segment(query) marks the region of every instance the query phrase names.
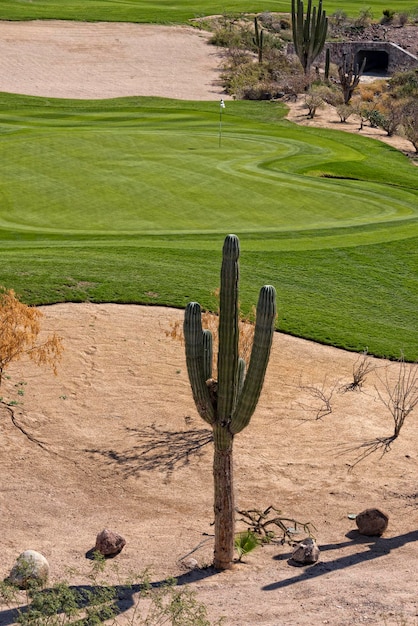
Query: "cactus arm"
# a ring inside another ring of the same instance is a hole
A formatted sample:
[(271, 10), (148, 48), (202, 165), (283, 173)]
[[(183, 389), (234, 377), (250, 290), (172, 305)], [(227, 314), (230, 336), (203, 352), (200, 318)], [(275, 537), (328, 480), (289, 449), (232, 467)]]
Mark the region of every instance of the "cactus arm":
[(258, 62), (262, 64), (263, 56), (263, 43), (264, 37), (263, 33), (264, 33), (263, 29), (259, 29), (258, 20), (256, 16), (254, 19), (255, 37), (253, 38), (253, 42), (257, 50), (258, 56)]
[(187, 305), (185, 312), (184, 327), (186, 361), (189, 378), (196, 407), (201, 417), (210, 424), (213, 424), (215, 419), (215, 411), (210, 396), (205, 376), (207, 372), (205, 370), (204, 343), (201, 319), (201, 311), (200, 306), (197, 302), (192, 302)]
[(306, 46), (307, 52), (307, 56), (309, 59), (313, 58), (314, 50), (318, 42), (317, 43), (316, 37), (318, 36), (317, 31), (318, 26), (317, 17), (317, 9), (318, 8), (314, 7), (312, 12), (312, 16), (311, 21), (309, 24), (309, 28), (307, 36), (305, 36)]
[(248, 370), (238, 402), (233, 414), (230, 429), (234, 435), (240, 432), (247, 426), (256, 407), (262, 388), (269, 358), (273, 336), (276, 313), (275, 288), (271, 286), (265, 286), (261, 289), (257, 307), (256, 320), (254, 339), (250, 362)]
[(212, 334), (210, 330), (203, 330), (203, 376), (205, 381), (212, 378), (213, 349), (213, 339)]
[(313, 59), (315, 59), (321, 52), (325, 44), (328, 27), (328, 18), (326, 15), (325, 11), (322, 11), (322, 7), (320, 2), (318, 11), (317, 34), (316, 40), (317, 42), (313, 52), (314, 56)]
[(302, 46), (303, 20), (303, 2), (298, 2), (298, 6), (296, 10), (296, 0), (292, 0), (292, 33), (295, 50), (296, 54), (300, 57)]
[(327, 48), (326, 50), (325, 65), (325, 72), (324, 70), (325, 81), (327, 82), (329, 81), (330, 61), (330, 48)]
[(239, 330), (239, 323), (238, 289), (239, 271), (238, 261), (239, 255), (239, 239), (234, 235), (228, 235), (224, 242), (221, 272), (220, 307), (218, 337), (219, 337), (218, 360), (218, 422), (225, 426), (229, 424), (234, 404), (234, 395), (233, 391), (236, 387), (237, 377)]
[[(304, 26), (303, 34), (303, 38), (305, 46), (310, 43), (311, 34), (312, 34), (311, 28), (312, 12), (312, 0), (308, 0), (306, 15)], [(314, 7), (314, 18), (316, 13), (316, 7)], [(303, 4), (302, 7), (303, 9)]]
[[(238, 398), (242, 391), (246, 373), (246, 364), (244, 360), (245, 359), (239, 358), (238, 365), (238, 378), (237, 376), (238, 381), (237, 390), (237, 398)], [(236, 403), (236, 401), (234, 405), (235, 407)]]

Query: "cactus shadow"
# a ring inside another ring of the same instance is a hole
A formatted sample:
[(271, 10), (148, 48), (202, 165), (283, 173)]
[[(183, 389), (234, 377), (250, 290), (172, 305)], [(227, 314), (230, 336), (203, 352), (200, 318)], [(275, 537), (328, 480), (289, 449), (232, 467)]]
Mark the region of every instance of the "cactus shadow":
[(100, 457), (105, 459), (109, 467), (118, 468), (125, 477), (132, 476), (137, 476), (140, 472), (157, 470), (170, 474), (175, 470), (184, 467), (190, 463), (191, 458), (201, 456), (206, 445), (213, 441), (212, 431), (204, 428), (181, 431), (172, 431), (161, 429), (154, 424), (143, 428), (126, 428), (127, 435), (131, 442), (128, 449), (124, 451), (119, 451), (111, 448), (107, 449), (89, 449), (84, 451), (95, 457)]
[[(326, 551), (339, 550), (357, 545), (363, 545), (367, 544), (368, 551), (363, 550), (356, 553), (339, 557), (333, 560), (326, 561), (320, 560), (315, 564), (307, 567), (298, 575), (265, 585), (262, 589), (265, 591), (271, 591), (287, 587), (300, 582), (313, 579), (329, 573), (386, 556), (393, 550), (397, 549), (408, 543), (418, 541), (418, 529), (405, 534), (389, 538), (381, 537), (366, 537), (354, 530), (349, 532), (346, 536), (350, 540), (345, 542), (322, 545), (320, 547), (321, 553)], [(274, 560), (290, 560), (291, 553), (276, 556)]]

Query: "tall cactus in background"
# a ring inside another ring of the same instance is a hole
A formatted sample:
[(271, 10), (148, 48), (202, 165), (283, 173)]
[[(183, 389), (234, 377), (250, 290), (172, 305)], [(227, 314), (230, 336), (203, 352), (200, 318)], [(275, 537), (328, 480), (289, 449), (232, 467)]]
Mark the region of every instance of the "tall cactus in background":
[(262, 64), (263, 58), (264, 33), (262, 28), (259, 27), (257, 17), (254, 18), (255, 37), (253, 38), (253, 42), (257, 50), (258, 56), (258, 62)]
[(305, 74), (309, 74), (312, 63), (320, 54), (324, 46), (326, 38), (328, 26), (328, 19), (325, 12), (322, 8), (322, 0), (319, 0), (318, 8), (315, 6), (312, 11), (312, 0), (308, 0), (306, 18), (304, 15), (304, 5), (302, 0), (292, 0), (292, 29), (293, 41), (296, 53), (299, 58)]
[(262, 287), (257, 305), (254, 338), (248, 369), (245, 373), (245, 363), (239, 355), (239, 312), (238, 295), (239, 273), (239, 239), (234, 235), (228, 235), (224, 241), (221, 274), (218, 344), (218, 380), (212, 379), (212, 337), (210, 331), (202, 329), (200, 304), (193, 302), (189, 303), (185, 311), (184, 330), (187, 367), (194, 400), (199, 414), (213, 428), (214, 442), (214, 461), (213, 465), (215, 530), (214, 567), (218, 569), (230, 569), (233, 561), (235, 524), (232, 454), (234, 436), (247, 426), (256, 407), (261, 391), (269, 358), (276, 314), (275, 289), (271, 286)]

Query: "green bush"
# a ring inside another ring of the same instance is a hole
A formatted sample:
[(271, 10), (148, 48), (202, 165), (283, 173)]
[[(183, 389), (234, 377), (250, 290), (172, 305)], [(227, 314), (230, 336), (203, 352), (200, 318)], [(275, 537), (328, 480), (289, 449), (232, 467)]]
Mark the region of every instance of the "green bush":
[(117, 626), (120, 613), (118, 602), (128, 592), (135, 595), (133, 609), (133, 616), (129, 618), (131, 626), (157, 626), (163, 624), (174, 626), (219, 626), (223, 620), (219, 619), (214, 623), (208, 619), (206, 606), (198, 601), (193, 590), (186, 586), (178, 588), (175, 579), (169, 579), (162, 584), (155, 585), (151, 584), (148, 570), (120, 585), (113, 585), (99, 580), (99, 574), (103, 573), (106, 561), (100, 557), (93, 562), (92, 570), (87, 575), (88, 585), (73, 586), (64, 580), (47, 589), (34, 588), (27, 590), (24, 594), (8, 582), (0, 583), (0, 606), (12, 607), (22, 605), (17, 610), (18, 616), (16, 622), (21, 626), (70, 626), (70, 624), (83, 624), (87, 626), (97, 626), (108, 620)]
[(395, 15), (395, 11), (391, 9), (386, 9), (384, 10), (383, 11), (383, 16), (380, 21), (381, 24), (385, 24), (392, 23), (394, 19)]

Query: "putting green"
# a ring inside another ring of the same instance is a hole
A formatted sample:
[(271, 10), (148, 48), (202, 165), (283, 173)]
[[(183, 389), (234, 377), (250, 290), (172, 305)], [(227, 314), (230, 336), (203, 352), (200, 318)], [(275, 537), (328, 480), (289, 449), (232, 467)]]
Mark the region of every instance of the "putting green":
[[(24, 127), (14, 120), (2, 140), (3, 152), (7, 157), (2, 172), (0, 227), (5, 231), (69, 235), (160, 235), (221, 234), (232, 231), (257, 234), (263, 246), (272, 249), (299, 249), (357, 245), (362, 242), (378, 242), (396, 240), (418, 235), (417, 193), (413, 190), (368, 180), (348, 180), (323, 177), (341, 163), (360, 164), (365, 161), (365, 141), (342, 145), (340, 133), (329, 133), (320, 139), (305, 130), (293, 128), (288, 138), (289, 128), (274, 129), (255, 124), (245, 131), (235, 123), (229, 129), (225, 121), (221, 136), (215, 115), (209, 131), (207, 115), (168, 115), (166, 120), (154, 120), (152, 115), (138, 122), (124, 113), (89, 119), (89, 115), (74, 119), (26, 118)], [(268, 233), (279, 237), (266, 243), (262, 237)]]
[(416, 339), (418, 282), (418, 204), (417, 171), (401, 153), (379, 142), (335, 131), (307, 129), (282, 121), (283, 108), (273, 103), (229, 102), (221, 123), (218, 103), (191, 103), (152, 98), (137, 98), (108, 101), (65, 101), (0, 94), (0, 139), (3, 157), (0, 195), (1, 284), (15, 289), (28, 302), (90, 301), (135, 302), (185, 306), (191, 298), (209, 309), (217, 306), (211, 292), (218, 286), (220, 252), (224, 235), (231, 231), (240, 236), (242, 248), (241, 302), (244, 311), (251, 311), (261, 284), (274, 284), (279, 294), (279, 328), (293, 334), (353, 350), (364, 350), (396, 358), (402, 351), (409, 360), (418, 358)]

